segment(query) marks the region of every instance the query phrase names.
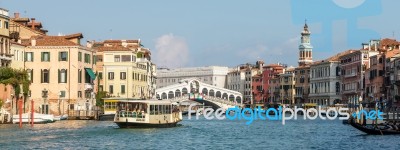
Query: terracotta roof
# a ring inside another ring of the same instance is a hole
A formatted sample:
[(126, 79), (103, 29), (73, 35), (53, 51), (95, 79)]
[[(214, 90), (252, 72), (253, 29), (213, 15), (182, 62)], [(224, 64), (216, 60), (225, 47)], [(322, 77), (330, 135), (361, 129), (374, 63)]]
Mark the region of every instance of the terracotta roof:
[(104, 46), (99, 46), (101, 47), (96, 47), (95, 49), (100, 52), (105, 51), (132, 51), (132, 50), (126, 47), (120, 46), (110, 46), (112, 47)]
[[(35, 27), (42, 27), (42, 26), (41, 22), (35, 22)], [(28, 22), (27, 25), (29, 27), (31, 27), (32, 26), (32, 22)]]
[(104, 40), (103, 44), (104, 43), (121, 43), (121, 40)]
[(262, 76), (262, 74), (257, 74), (251, 77), (255, 78), (261, 78)]
[(27, 45), (22, 44), (22, 40), (21, 43), (15, 42), (14, 40), (10, 40), (10, 43), (13, 44), (18, 45), (25, 46)]
[(139, 43), (139, 40), (126, 40), (127, 43)]
[[(80, 45), (68, 40), (72, 38), (71, 35), (66, 35), (67, 36), (32, 36), (30, 40), (23, 40), (22, 43), (24, 44), (31, 45), (32, 40), (35, 39), (36, 41), (36, 46), (76, 46)], [(77, 34), (72, 34), (72, 35), (76, 35)]]
[(83, 34), (81, 33), (74, 33), (76, 34), (65, 35), (66, 40), (67, 39), (78, 38), (83, 38)]
[(38, 34), (45, 35), (45, 33), (44, 33), (39, 30), (33, 29), (30, 27), (28, 27), (18, 22), (11, 20), (11, 22), (19, 25), (19, 27), (21, 27), (36, 33)]
[(392, 57), (398, 54), (399, 54), (399, 49), (393, 49), (395, 50), (387, 51), (385, 53), (385, 57), (387, 58)]
[(19, 22), (28, 22), (31, 20), (28, 18), (11, 18), (12, 21)]
[(347, 51), (342, 52), (330, 57), (324, 61), (339, 61), (339, 59), (340, 57), (354, 52), (358, 50), (345, 50)]
[(139, 40), (106, 40), (102, 43), (122, 43), (122, 41), (125, 41), (127, 43), (139, 43)]
[(382, 39), (380, 43), (381, 47), (390, 45), (391, 46), (395, 45), (399, 45), (400, 43), (394, 39), (384, 38), (386, 39)]

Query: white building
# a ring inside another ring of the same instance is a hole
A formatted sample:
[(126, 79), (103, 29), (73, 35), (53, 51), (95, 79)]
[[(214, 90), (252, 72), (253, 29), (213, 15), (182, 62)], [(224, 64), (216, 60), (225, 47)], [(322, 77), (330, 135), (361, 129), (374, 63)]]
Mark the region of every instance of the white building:
[(340, 70), (338, 66), (339, 64), (338, 57), (334, 57), (327, 60), (316, 62), (314, 64), (310, 65), (310, 72), (311, 70), (310, 79), (310, 90), (309, 99), (311, 103), (316, 103), (319, 105), (331, 105), (335, 103), (335, 100), (338, 101), (341, 99), (340, 90), (341, 81), (340, 78)]
[(231, 68), (228, 73), (227, 76), (227, 87), (225, 88), (232, 90), (240, 92), (243, 96), (244, 100), (244, 103), (251, 104), (253, 104), (252, 83), (252, 78), (254, 75), (261, 74), (264, 63), (263, 61), (258, 61), (257, 60), (256, 65), (248, 64), (239, 66), (235, 68)]
[(226, 76), (228, 72), (228, 67), (216, 66), (209, 66), (207, 67), (201, 67), (179, 68), (175, 69), (159, 68), (157, 70), (157, 79), (156, 81), (157, 85), (157, 89), (165, 87), (174, 84), (178, 83), (180, 80), (188, 78), (195, 78), (200, 81), (211, 85), (223, 88), (227, 87), (226, 86)]

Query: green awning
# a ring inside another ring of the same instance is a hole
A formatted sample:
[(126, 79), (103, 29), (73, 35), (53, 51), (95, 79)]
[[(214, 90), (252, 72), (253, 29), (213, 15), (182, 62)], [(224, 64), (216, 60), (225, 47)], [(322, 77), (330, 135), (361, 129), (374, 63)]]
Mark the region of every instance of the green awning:
[(92, 80), (95, 80), (96, 76), (92, 69), (90, 68), (85, 68), (86, 72), (88, 73)]

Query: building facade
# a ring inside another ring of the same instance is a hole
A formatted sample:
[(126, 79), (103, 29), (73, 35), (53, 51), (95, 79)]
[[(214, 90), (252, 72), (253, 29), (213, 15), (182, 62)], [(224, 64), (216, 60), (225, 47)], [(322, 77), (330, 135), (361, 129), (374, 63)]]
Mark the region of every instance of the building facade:
[(315, 63), (310, 66), (311, 73), (310, 82), (310, 89), (309, 100), (311, 103), (315, 103), (318, 105), (331, 105), (335, 104), (340, 103), (341, 98), (340, 91), (341, 82), (340, 77), (340, 71), (338, 58), (336, 57), (337, 59), (326, 60), (318, 62)]
[(228, 73), (228, 67), (216, 66), (209, 66), (207, 67), (201, 67), (179, 68), (174, 69), (162, 68), (158, 68), (157, 71), (157, 88), (160, 88), (168, 86), (174, 84), (178, 83), (180, 80), (188, 78), (195, 78), (200, 81), (211, 85), (223, 88), (226, 88), (226, 77)]
[(284, 73), (279, 75), (280, 91), (280, 100), (281, 104), (286, 104), (291, 105), (295, 104), (294, 97), (296, 93), (295, 92), (295, 73), (294, 75), (295, 68), (287, 68), (284, 72)]
[(284, 71), (284, 66), (283, 66), (279, 64), (272, 64), (264, 66), (262, 75), (263, 77), (263, 81), (264, 97), (268, 98), (267, 99), (266, 103), (270, 104), (279, 102), (280, 92), (279, 93), (280, 85), (279, 78), (279, 74), (282, 74)]
[(58, 115), (65, 114), (75, 110), (91, 110), (95, 104), (93, 87), (95, 83), (94, 81), (96, 77), (93, 71), (95, 65), (95, 61), (93, 58), (95, 51), (89, 48), (80, 45), (79, 39), (83, 38), (81, 33), (63, 36), (35, 36), (31, 37), (30, 41), (26, 41), (22, 44), (27, 46), (24, 53), (24, 67), (27, 71), (29, 80), (31, 81), (29, 99), (34, 100), (35, 102), (35, 111), (41, 113)]
[(12, 55), (10, 51), (10, 46), (9, 27), (9, 22), (10, 20), (8, 10), (1, 8), (0, 9), (0, 67), (9, 66), (10, 66), (11, 62), (11, 57)]
[(92, 42), (87, 46), (95, 48), (97, 52), (96, 56), (97, 60), (96, 68), (99, 69), (98, 72), (100, 80), (99, 83), (99, 91), (106, 91), (110, 97), (130, 98), (139, 99), (148, 99), (154, 96), (155, 90), (155, 65), (151, 61), (151, 53), (149, 49), (142, 47), (139, 40), (106, 40), (102, 42)]
[(294, 100), (295, 98), (294, 104), (298, 105), (309, 102), (310, 84), (310, 66), (308, 65), (303, 65), (303, 66), (296, 67), (294, 72), (295, 76), (295, 93)]
[(364, 47), (364, 48), (360, 50), (356, 50), (344, 55), (339, 58), (340, 62), (341, 78), (342, 85), (341, 86), (342, 103), (349, 104), (355, 104), (359, 103), (359, 100), (365, 98), (364, 87), (364, 76), (365, 72), (369, 67), (369, 59), (370, 57), (378, 54), (378, 51), (369, 49)]

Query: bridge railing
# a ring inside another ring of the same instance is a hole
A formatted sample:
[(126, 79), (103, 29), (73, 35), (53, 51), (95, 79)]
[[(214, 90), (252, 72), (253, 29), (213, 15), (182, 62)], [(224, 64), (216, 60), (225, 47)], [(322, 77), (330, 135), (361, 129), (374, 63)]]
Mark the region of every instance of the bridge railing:
[(217, 102), (224, 104), (236, 106), (241, 106), (241, 104), (236, 102), (237, 101), (231, 101), (227, 99), (223, 99), (218, 97), (208, 96), (206, 96), (205, 99), (208, 100), (214, 101)]
[[(217, 102), (223, 104), (225, 104), (235, 106), (239, 106), (243, 105), (240, 103), (235, 102), (237, 101), (230, 101), (229, 99), (225, 99), (217, 97), (211, 96), (204, 96), (203, 98), (206, 100)], [(178, 102), (184, 100), (189, 100), (189, 96), (179, 96), (181, 97), (176, 97), (168, 99), (172, 102)]]

